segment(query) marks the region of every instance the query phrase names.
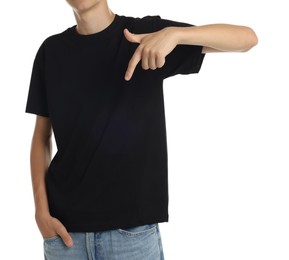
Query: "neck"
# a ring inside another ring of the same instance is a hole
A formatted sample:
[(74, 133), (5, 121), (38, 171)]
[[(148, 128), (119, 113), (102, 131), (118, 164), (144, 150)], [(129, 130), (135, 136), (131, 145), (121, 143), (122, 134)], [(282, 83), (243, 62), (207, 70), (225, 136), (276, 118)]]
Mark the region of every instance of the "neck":
[(79, 34), (82, 34), (87, 35), (97, 33), (103, 30), (111, 24), (111, 23), (114, 19), (115, 15), (109, 8), (106, 1), (102, 1), (97, 4), (86, 10), (82, 11), (77, 10), (73, 10), (76, 21), (77, 24), (76, 29)]

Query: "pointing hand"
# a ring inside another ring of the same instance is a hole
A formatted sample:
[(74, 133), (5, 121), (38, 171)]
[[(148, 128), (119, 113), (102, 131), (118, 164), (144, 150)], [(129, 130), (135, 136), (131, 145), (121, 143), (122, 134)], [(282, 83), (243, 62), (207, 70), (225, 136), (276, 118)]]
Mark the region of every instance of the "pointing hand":
[(175, 48), (178, 43), (176, 35), (176, 29), (173, 27), (168, 27), (156, 32), (144, 34), (134, 34), (128, 31), (128, 29), (124, 29), (124, 34), (126, 38), (129, 42), (135, 43), (139, 43), (139, 46), (138, 46), (129, 62), (125, 76), (125, 80), (129, 81), (131, 78), (138, 63), (142, 60), (142, 68), (145, 70), (151, 69), (154, 70), (163, 67), (165, 63), (165, 57)]

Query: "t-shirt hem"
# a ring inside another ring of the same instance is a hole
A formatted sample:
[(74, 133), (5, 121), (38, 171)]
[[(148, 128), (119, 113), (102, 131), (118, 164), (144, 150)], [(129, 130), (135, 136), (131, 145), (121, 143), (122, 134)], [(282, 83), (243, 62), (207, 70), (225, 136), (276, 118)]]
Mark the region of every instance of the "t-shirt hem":
[(112, 230), (124, 228), (128, 228), (138, 226), (152, 224), (158, 223), (169, 222), (169, 218), (168, 215), (164, 217), (163, 217), (145, 220), (139, 221), (130, 221), (108, 225), (106, 224), (101, 225), (101, 224), (94, 223), (90, 225), (86, 223), (70, 223), (65, 225), (66, 228), (68, 232), (98, 232)]
[(45, 117), (49, 117), (49, 114), (41, 111), (31, 110), (25, 110), (25, 113), (37, 115)]

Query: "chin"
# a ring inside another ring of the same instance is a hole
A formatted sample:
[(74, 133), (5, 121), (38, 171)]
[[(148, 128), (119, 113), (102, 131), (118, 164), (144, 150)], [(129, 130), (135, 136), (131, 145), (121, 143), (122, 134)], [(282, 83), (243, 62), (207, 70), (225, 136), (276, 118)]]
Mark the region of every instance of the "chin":
[(82, 12), (90, 9), (100, 2), (105, 1), (103, 0), (66, 0), (69, 5), (76, 11), (78, 12)]

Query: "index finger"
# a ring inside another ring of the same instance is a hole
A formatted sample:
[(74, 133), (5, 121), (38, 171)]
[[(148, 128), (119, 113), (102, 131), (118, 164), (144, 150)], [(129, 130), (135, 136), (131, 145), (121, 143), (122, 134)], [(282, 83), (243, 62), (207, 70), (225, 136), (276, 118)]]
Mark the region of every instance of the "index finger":
[(125, 74), (125, 80), (129, 81), (131, 78), (137, 65), (141, 59), (141, 49), (138, 47), (130, 60), (128, 65), (127, 70)]

